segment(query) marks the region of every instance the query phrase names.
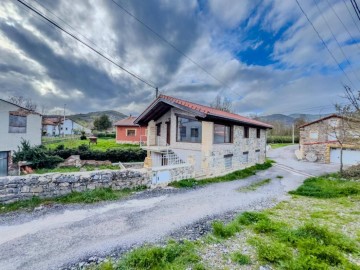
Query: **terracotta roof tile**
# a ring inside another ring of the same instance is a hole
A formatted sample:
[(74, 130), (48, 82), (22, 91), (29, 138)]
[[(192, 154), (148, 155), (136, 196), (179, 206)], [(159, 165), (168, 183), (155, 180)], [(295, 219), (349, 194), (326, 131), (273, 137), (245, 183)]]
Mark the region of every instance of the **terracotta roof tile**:
[(190, 109), (198, 111), (205, 114), (214, 116), (221, 117), (228, 119), (242, 122), (259, 126), (267, 127), (268, 128), (272, 128), (272, 126), (268, 124), (252, 119), (236, 114), (227, 112), (207, 106), (198, 104), (169, 96), (164, 95), (160, 95), (159, 98), (165, 99), (171, 102), (190, 108)]
[(135, 121), (137, 117), (131, 116), (128, 117), (118, 121), (113, 125), (118, 126), (140, 126), (136, 124), (134, 124), (134, 120)]

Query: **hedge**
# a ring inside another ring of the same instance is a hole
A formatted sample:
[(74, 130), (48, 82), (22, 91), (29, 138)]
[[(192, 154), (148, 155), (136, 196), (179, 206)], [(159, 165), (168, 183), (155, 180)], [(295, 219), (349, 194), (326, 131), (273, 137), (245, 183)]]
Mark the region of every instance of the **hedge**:
[[(268, 136), (267, 141), (267, 143), (292, 143), (292, 136)], [(295, 143), (299, 143), (299, 137), (297, 136), (295, 136)]]
[(109, 149), (105, 152), (103, 151), (83, 149), (69, 149), (65, 148), (67, 149), (62, 149), (48, 150), (48, 155), (58, 156), (64, 159), (68, 158), (72, 155), (80, 155), (80, 159), (85, 160), (108, 160), (112, 162), (143, 162), (146, 156), (146, 151), (141, 149)]
[(95, 136), (99, 138), (116, 138), (116, 134), (114, 133), (94, 133)]

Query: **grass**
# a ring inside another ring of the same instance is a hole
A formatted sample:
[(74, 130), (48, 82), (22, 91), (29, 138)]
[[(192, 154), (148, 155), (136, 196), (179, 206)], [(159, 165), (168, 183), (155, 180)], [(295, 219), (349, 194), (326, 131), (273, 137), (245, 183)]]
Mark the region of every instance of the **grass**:
[[(114, 138), (98, 138), (97, 140), (97, 144), (90, 144), (90, 149), (94, 150), (105, 151), (109, 149), (133, 148), (139, 148), (139, 145), (131, 144), (118, 144)], [(59, 142), (46, 144), (46, 147), (50, 149), (54, 149), (58, 146), (63, 144), (65, 148), (71, 148), (69, 149), (77, 148), (81, 145), (89, 145), (89, 141), (87, 140), (73, 139), (66, 139), (68, 140), (61, 141)]]
[(252, 184), (248, 186), (243, 187), (237, 190), (240, 191), (245, 192), (249, 191), (253, 191), (262, 186), (267, 184), (271, 182), (271, 179), (266, 179), (262, 180), (258, 182)]
[(247, 178), (247, 177), (255, 175), (257, 171), (264, 170), (265, 170), (271, 167), (272, 167), (273, 160), (268, 160), (261, 164), (257, 164), (248, 168), (230, 173), (223, 176), (216, 177), (203, 179), (202, 180), (190, 179), (186, 179), (170, 183), (169, 186), (175, 187), (178, 188), (192, 188), (196, 186), (201, 186), (210, 184), (215, 183), (232, 181)]
[(20, 210), (32, 210), (37, 207), (41, 205), (47, 205), (57, 203), (61, 204), (80, 203), (84, 203), (88, 204), (103, 201), (116, 200), (127, 197), (136, 191), (145, 189), (145, 187), (141, 187), (134, 189), (130, 189), (114, 190), (110, 188), (100, 188), (92, 190), (88, 190), (83, 192), (78, 192), (74, 191), (66, 195), (61, 196), (52, 198), (46, 198), (32, 197), (31, 199), (19, 201), (7, 204), (0, 204), (0, 214)]
[[(236, 269), (243, 267), (250, 269), (258, 269), (265, 264), (273, 269), (293, 269), (298, 270), (309, 269), (360, 269), (360, 194), (352, 192), (348, 193), (343, 191), (346, 186), (356, 190), (360, 187), (360, 182), (347, 182), (340, 179), (337, 175), (327, 176), (317, 177), (316, 185), (317, 189), (316, 193), (308, 192), (297, 195), (271, 209), (259, 212), (244, 212), (226, 224), (219, 221), (212, 222), (212, 233), (197, 241), (171, 242), (164, 247), (154, 246), (146, 246), (132, 251), (116, 262), (103, 264), (94, 268), (99, 270), (120, 269)], [(301, 189), (314, 182), (306, 180)]]
[(82, 167), (69, 166), (67, 167), (59, 167), (51, 169), (41, 168), (43, 169), (35, 169), (34, 174), (56, 173), (75, 172), (79, 172), (84, 170), (86, 171), (103, 170), (107, 170), (105, 169), (112, 170), (120, 170), (120, 167), (117, 165), (101, 165), (97, 166), (91, 165), (86, 165)]
[(350, 181), (342, 179), (334, 179), (334, 175), (325, 175), (327, 176), (316, 177), (305, 180), (304, 184), (294, 191), (290, 192), (291, 194), (305, 196), (320, 198), (328, 198), (347, 197), (347, 196), (360, 194), (360, 185), (358, 182)]
[(275, 149), (291, 145), (294, 145), (291, 143), (273, 143), (275, 144), (270, 144), (272, 149)]

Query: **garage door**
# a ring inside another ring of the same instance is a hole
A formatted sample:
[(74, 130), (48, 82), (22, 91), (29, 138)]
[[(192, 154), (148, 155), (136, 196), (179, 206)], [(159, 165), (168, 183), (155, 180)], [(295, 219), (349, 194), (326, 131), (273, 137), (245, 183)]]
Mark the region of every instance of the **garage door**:
[(7, 157), (8, 159), (8, 153), (6, 152), (0, 152), (0, 176), (7, 176), (8, 170), (7, 172), (8, 168), (8, 162)]
[[(343, 164), (346, 165), (353, 165), (359, 163), (360, 163), (360, 150), (352, 149), (344, 149), (343, 152)], [(330, 154), (330, 162), (339, 164), (340, 162), (340, 149), (336, 148), (332, 148)]]

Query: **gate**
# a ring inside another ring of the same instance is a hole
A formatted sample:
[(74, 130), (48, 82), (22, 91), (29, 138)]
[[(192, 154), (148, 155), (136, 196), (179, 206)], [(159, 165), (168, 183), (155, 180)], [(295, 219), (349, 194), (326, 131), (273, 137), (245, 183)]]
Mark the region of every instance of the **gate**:
[(0, 152), (0, 176), (7, 176), (8, 174), (8, 152)]

